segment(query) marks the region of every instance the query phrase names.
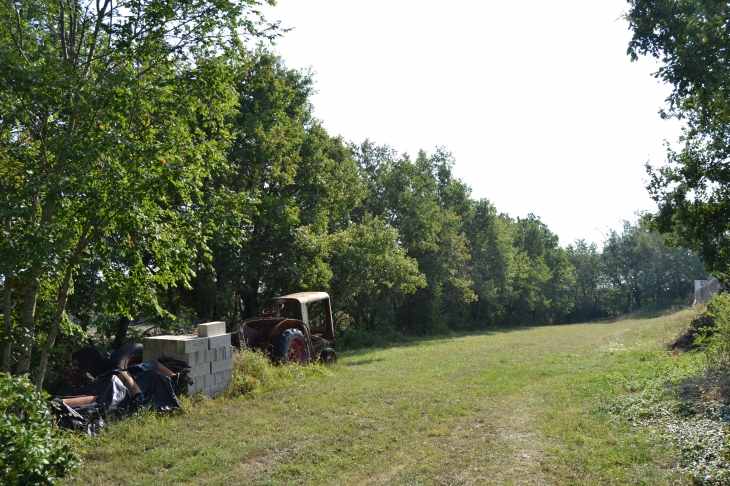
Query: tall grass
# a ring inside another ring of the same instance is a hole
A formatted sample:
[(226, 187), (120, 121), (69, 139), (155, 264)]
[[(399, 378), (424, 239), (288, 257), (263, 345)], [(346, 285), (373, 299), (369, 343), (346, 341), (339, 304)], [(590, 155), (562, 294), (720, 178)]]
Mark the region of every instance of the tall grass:
[(226, 397), (231, 398), (244, 395), (253, 397), (268, 389), (290, 386), (294, 383), (316, 376), (328, 375), (332, 373), (322, 363), (312, 363), (305, 366), (290, 365), (286, 366), (273, 363), (269, 355), (259, 350), (248, 350), (236, 350), (233, 359), (233, 369), (231, 382), (224, 393)]

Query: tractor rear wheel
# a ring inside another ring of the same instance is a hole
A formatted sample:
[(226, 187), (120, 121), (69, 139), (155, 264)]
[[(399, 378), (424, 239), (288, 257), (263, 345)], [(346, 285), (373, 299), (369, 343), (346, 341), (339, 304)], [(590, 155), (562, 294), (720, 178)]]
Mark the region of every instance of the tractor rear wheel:
[(309, 360), (309, 353), (306, 339), (303, 333), (296, 329), (287, 329), (279, 333), (274, 344), (273, 354), (276, 359), (286, 364), (306, 364)]

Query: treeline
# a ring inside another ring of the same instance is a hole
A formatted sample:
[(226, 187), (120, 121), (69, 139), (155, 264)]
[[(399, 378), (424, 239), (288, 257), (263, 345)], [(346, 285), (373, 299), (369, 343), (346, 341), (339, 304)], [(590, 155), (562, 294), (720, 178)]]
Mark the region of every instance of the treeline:
[[(453, 157), (441, 148), (431, 155), (421, 151), (414, 160), (367, 141), (358, 146), (329, 135), (311, 114), (312, 79), (305, 73), (287, 69), (281, 59), (262, 50), (247, 57), (236, 73), (240, 107), (232, 122), (236, 135), (228, 154), (229, 171), (207, 182), (214, 194), (225, 187), (239, 203), (209, 211), (213, 223), (208, 244), (211, 260), (200, 247), (190, 284), (170, 286), (164, 293), (155, 288), (155, 298), (164, 310), (183, 319), (194, 317), (232, 322), (256, 315), (267, 298), (291, 292), (324, 289), (331, 293), (339, 330), (395, 329), (408, 333), (430, 333), (516, 323), (533, 324), (572, 322), (630, 311), (646, 303), (689, 301), (693, 279), (706, 275), (698, 260), (688, 250), (664, 248), (662, 237), (628, 222), (622, 233), (610, 232), (600, 250), (581, 241), (562, 249), (555, 234), (536, 216), (514, 219), (500, 213), (488, 200), (472, 200), (469, 187), (452, 175)], [(89, 306), (90, 296), (76, 291), (69, 304), (72, 312), (90, 322), (103, 311)], [(107, 283), (92, 267), (78, 276), (88, 289), (102, 289)], [(131, 316), (145, 315), (145, 305), (130, 309)]]
[[(235, 321), (256, 315), (267, 298), (290, 292), (325, 289), (332, 295), (338, 330), (361, 331), (395, 329), (408, 333), (429, 333), (521, 323), (530, 325), (581, 321), (635, 310), (645, 304), (690, 303), (694, 279), (707, 276), (698, 259), (686, 249), (664, 247), (663, 237), (627, 221), (621, 233), (610, 231), (600, 248), (578, 240), (564, 249), (556, 236), (536, 215), (514, 219), (500, 212), (487, 199), (472, 200), (469, 186), (453, 176), (454, 158), (442, 148), (429, 155), (422, 151), (414, 159), (368, 141), (357, 146), (327, 134), (312, 114), (309, 98), (313, 81), (307, 74), (287, 69), (281, 59), (264, 51), (251, 54), (238, 80), (240, 103), (234, 125), (238, 134), (228, 159), (232, 172), (211, 182), (214, 187), (226, 186), (253, 202), (232, 238), (225, 238), (224, 223), (219, 226), (221, 233), (211, 240), (212, 262), (200, 259), (189, 289), (180, 286), (165, 296), (165, 308), (176, 314)], [(230, 219), (225, 210), (215, 217), (223, 221)]]
[[(443, 148), (411, 158), (367, 141), (358, 146), (328, 134), (311, 111), (312, 80), (309, 73), (288, 69), (279, 57), (261, 49), (241, 52), (222, 63), (196, 63), (195, 71), (207, 70), (186, 87), (228, 76), (235, 98), (221, 86), (214, 97), (224, 105), (210, 106), (209, 85), (179, 94), (165, 87), (135, 94), (139, 111), (93, 117), (85, 134), (96, 133), (92, 141), (68, 139), (68, 125), (58, 126), (56, 156), (64, 164), (48, 165), (31, 123), (19, 116), (2, 137), (2, 253), (0, 273), (4, 287), (3, 369), (20, 374), (38, 371), (38, 387), (45, 373), (58, 374), (70, 349), (84, 341), (111, 347), (122, 345), (131, 335), (130, 323), (141, 321), (171, 327), (198, 319), (238, 321), (257, 314), (266, 298), (304, 290), (327, 290), (331, 295), (339, 335), (387, 330), (421, 334), (516, 324), (534, 325), (574, 322), (630, 311), (648, 303), (690, 302), (693, 279), (706, 275), (697, 258), (685, 249), (664, 247), (661, 237), (628, 222), (621, 233), (609, 233), (601, 249), (579, 240), (565, 249), (538, 216), (512, 219), (485, 199), (472, 200), (469, 186), (453, 176), (454, 158)], [(128, 133), (122, 124), (128, 117), (141, 127)], [(165, 150), (144, 152), (162, 144)]]

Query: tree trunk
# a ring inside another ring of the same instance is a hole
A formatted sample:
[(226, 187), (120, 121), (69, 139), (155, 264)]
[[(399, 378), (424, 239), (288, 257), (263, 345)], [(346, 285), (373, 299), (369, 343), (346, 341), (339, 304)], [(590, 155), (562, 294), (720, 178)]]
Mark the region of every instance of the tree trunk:
[(231, 328), (237, 324), (237, 320), (239, 307), (238, 300), (239, 302), (238, 296), (236, 293), (234, 297), (233, 307), (233, 311), (231, 319), (230, 326)]
[(38, 371), (36, 377), (36, 389), (41, 390), (50, 353), (54, 345), (67, 304), (72, 280), (73, 270), (84, 248), (88, 243), (91, 231), (91, 224), (87, 223), (80, 236), (75, 249), (69, 258), (64, 276), (64, 278), (58, 293), (57, 304), (57, 309), (52, 322), (50, 331), (41, 355)]
[(61, 287), (58, 294), (57, 309), (52, 322), (50, 331), (41, 355), (38, 371), (36, 377), (36, 389), (41, 390), (49, 357), (59, 330), (61, 321), (64, 315), (69, 293), (72, 274), (75, 259), (71, 259), (68, 264)]
[(115, 334), (115, 338), (113, 344), (114, 349), (118, 349), (123, 346), (126, 340), (130, 323), (130, 319), (125, 316), (122, 316), (117, 323), (117, 329)]
[(11, 301), (11, 293), (16, 277), (15, 275), (10, 276), (6, 275), (3, 292), (3, 312), (4, 318), (3, 335), (2, 366), (2, 371), (6, 373), (10, 373), (10, 369), (12, 346), (12, 325), (11, 314), (12, 310)]
[(33, 340), (34, 336), (35, 316), (36, 306), (40, 284), (39, 280), (41, 271), (40, 265), (36, 265), (31, 268), (23, 300), (22, 314), (19, 327), (20, 335), (18, 342), (19, 346), (19, 355), (15, 370), (15, 375), (23, 375), (29, 373)]
[[(34, 338), (35, 317), (36, 307), (40, 283), (39, 279), (41, 274), (42, 268), (40, 263), (34, 263), (31, 268), (23, 300), (22, 314), (20, 322), (19, 330), (21, 334), (19, 341), (19, 356), (16, 365), (15, 375), (23, 375), (29, 373), (33, 340)], [(41, 218), (40, 223), (41, 227), (47, 224), (51, 221), (55, 207), (53, 202), (47, 201), (42, 205)]]

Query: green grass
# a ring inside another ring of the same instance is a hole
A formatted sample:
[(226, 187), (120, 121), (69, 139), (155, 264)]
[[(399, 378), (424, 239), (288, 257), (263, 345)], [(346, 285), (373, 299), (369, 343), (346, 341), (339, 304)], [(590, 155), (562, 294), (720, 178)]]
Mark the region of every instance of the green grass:
[(679, 452), (621, 408), (633, 396), (640, 396), (647, 378), (676, 369), (694, 369), (699, 356), (668, 353), (665, 347), (687, 324), (694, 312), (684, 311), (666, 316), (610, 322), (514, 329), (417, 341), (410, 344), (341, 354), (340, 362), (329, 371), (317, 366), (277, 372), (264, 383), (255, 383), (254, 396), (199, 401), (185, 399), (182, 413), (164, 415), (148, 414), (110, 425), (99, 437), (76, 439), (84, 462), (68, 484), (344, 484), (681, 484), (688, 481), (677, 467)]

